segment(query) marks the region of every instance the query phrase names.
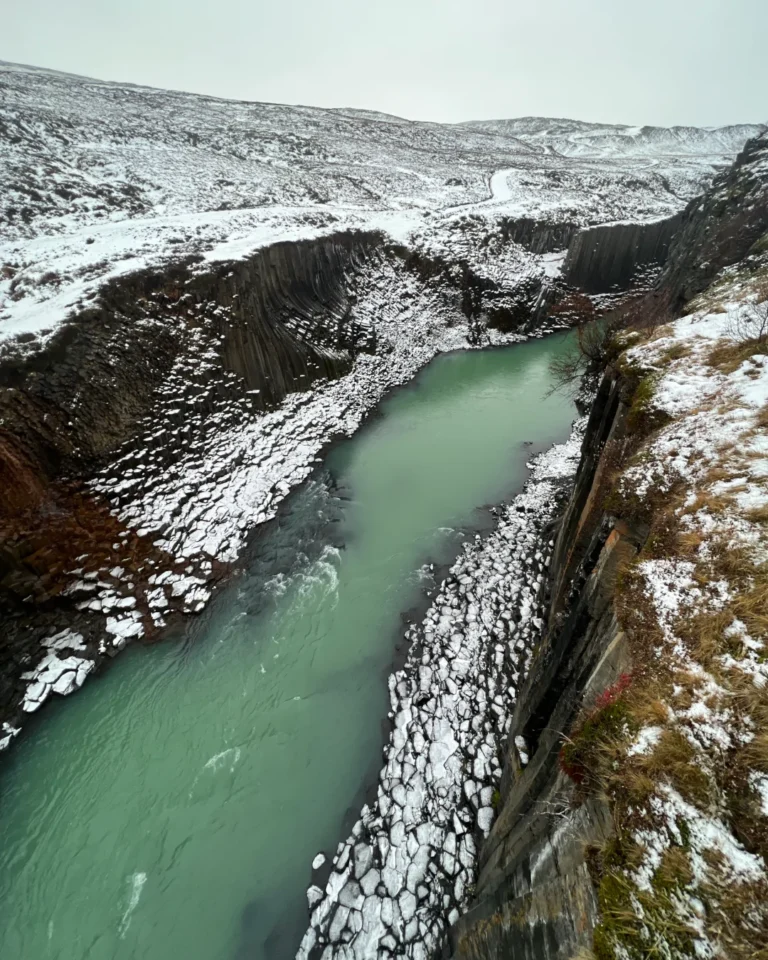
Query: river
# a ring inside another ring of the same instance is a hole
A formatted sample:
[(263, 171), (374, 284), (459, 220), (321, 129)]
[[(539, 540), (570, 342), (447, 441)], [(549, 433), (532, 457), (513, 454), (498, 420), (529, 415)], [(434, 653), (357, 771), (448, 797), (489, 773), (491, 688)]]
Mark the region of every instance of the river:
[(284, 502), (278, 517), (253, 540), (235, 575), (202, 616), (188, 625), (183, 640), (130, 649), (76, 695), (47, 706), (27, 728), (0, 770), (0, 957), (18, 960), (286, 960), (294, 953), (306, 925), (306, 891), (312, 859), (320, 851), (332, 852), (353, 821), (380, 768), (388, 705), (386, 679), (402, 639), (402, 614), (419, 606), (433, 579), (427, 565), (450, 563), (466, 534), (490, 522), (483, 505), (500, 501), (521, 488), (531, 452), (566, 438), (575, 411), (567, 397), (550, 395), (549, 358), (566, 347), (559, 336), (502, 349), (439, 356), (408, 386), (390, 395), (356, 436), (335, 445), (311, 479)]

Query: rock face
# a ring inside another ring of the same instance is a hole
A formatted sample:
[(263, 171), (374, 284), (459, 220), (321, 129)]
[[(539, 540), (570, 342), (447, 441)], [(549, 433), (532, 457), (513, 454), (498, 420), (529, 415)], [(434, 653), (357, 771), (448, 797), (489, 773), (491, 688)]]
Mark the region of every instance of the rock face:
[(299, 381), (304, 388), (318, 376), (332, 376), (348, 367), (351, 357), (362, 351), (371, 351), (375, 346), (374, 332), (352, 316), (353, 300), (351, 294), (355, 275), (381, 245), (381, 238), (371, 234), (346, 233), (303, 243), (281, 243), (267, 248), (246, 262), (234, 265), (220, 284), (213, 299), (222, 307), (231, 309), (231, 319), (221, 325), (221, 353), (223, 367), (240, 376), (249, 388), (263, 391), (263, 405), (279, 402)]
[(561, 523), (551, 570), (552, 593), (547, 628), (518, 697), (507, 744), (499, 813), (480, 854), (475, 906), (453, 928), (450, 941), (456, 958), (517, 957), (570, 957), (589, 943), (596, 916), (596, 902), (584, 851), (591, 844), (601, 844), (612, 828), (606, 811), (598, 800), (571, 808), (573, 784), (559, 769), (557, 758), (563, 730), (568, 730), (581, 705), (616, 679), (626, 666), (622, 637), (613, 612), (612, 596), (618, 565), (638, 551), (646, 531), (607, 521), (598, 500), (606, 464), (600, 455), (606, 444), (620, 443), (626, 431), (626, 409), (618, 382), (607, 378), (600, 387), (587, 427), (576, 486)]
[[(479, 871), (474, 902), (452, 929), (446, 955), (465, 960), (570, 958), (591, 949), (597, 906), (588, 855), (590, 848), (602, 846), (613, 830), (610, 814), (598, 797), (574, 805), (574, 782), (559, 769), (558, 754), (564, 732), (570, 730), (577, 714), (629, 668), (627, 644), (613, 609), (617, 570), (640, 551), (649, 533), (641, 521), (627, 522), (612, 515), (605, 507), (610, 475), (633, 436), (628, 421), (629, 385), (616, 371), (606, 374), (595, 397), (586, 432), (574, 492), (563, 515), (553, 553), (550, 580), (551, 595), (546, 628), (518, 697), (507, 743), (498, 815), (479, 855)], [(725, 267), (734, 267), (724, 275), (731, 281), (740, 261), (752, 257), (756, 271), (763, 262), (768, 226), (768, 141), (764, 134), (749, 142), (731, 169), (701, 198), (690, 204), (682, 217), (660, 223), (656, 235), (627, 227), (605, 226), (580, 232), (571, 245), (565, 267), (569, 277), (590, 287), (593, 268), (598, 278), (602, 241), (608, 253), (606, 278), (624, 276), (635, 250), (655, 255), (669, 246), (668, 259), (653, 296), (680, 310)], [(608, 245), (610, 237), (621, 239), (613, 253)]]
[(673, 305), (679, 308), (704, 289), (723, 268), (737, 263), (754, 247), (768, 244), (768, 131), (748, 141), (731, 168), (717, 177), (703, 197), (690, 201), (681, 217), (679, 228), (669, 251), (669, 260), (660, 283), (669, 292)]
[[(252, 393), (253, 408), (268, 409), (299, 384), (306, 389), (318, 377), (335, 377), (348, 368), (352, 355), (373, 346), (372, 334), (350, 318), (350, 280), (375, 247), (376, 236), (349, 233), (305, 242), (277, 244), (244, 261), (203, 272), (191, 262), (161, 273), (147, 272), (114, 282), (102, 294), (98, 306), (81, 312), (55, 334), (45, 350), (30, 356), (6, 355), (0, 366), (0, 409), (8, 442), (34, 462), (42, 476), (93, 470), (136, 432), (139, 421), (153, 410), (153, 393), (192, 341), (215, 352), (220, 381), (229, 373), (238, 376)], [(210, 410), (216, 405), (215, 389), (206, 403)]]
[[(93, 481), (117, 459), (123, 463), (115, 472), (124, 496), (137, 484), (142, 463), (152, 462), (155, 477), (167, 471), (207, 435), (220, 433), (228, 422), (243, 420), (274, 408), (290, 392), (306, 390), (319, 379), (329, 383), (349, 370), (354, 357), (375, 347), (371, 329), (351, 317), (356, 276), (382, 244), (376, 235), (349, 233), (302, 242), (278, 244), (239, 262), (205, 269), (192, 260), (161, 272), (147, 271), (110, 283), (96, 303), (59, 327), (43, 349), (31, 354), (7, 352), (0, 363), (0, 477), (8, 493), (0, 505), (0, 599), (8, 624), (0, 651), (0, 700), (5, 717), (39, 706), (50, 692), (68, 692), (83, 681), (81, 670), (74, 685), (34, 680), (35, 662), (60, 623), (109, 613), (113, 605), (127, 615), (111, 619), (116, 650), (130, 638), (149, 634), (140, 624), (158, 627), (180, 604), (182, 593), (168, 581), (168, 595), (154, 582), (132, 599), (126, 587), (166, 573), (196, 591), (198, 602), (210, 592), (201, 585), (216, 574), (216, 564), (198, 558), (182, 575), (185, 566), (115, 516), (122, 497), (101, 497)], [(39, 699), (23, 699), (24, 675), (38, 685)], [(82, 624), (90, 658), (97, 659), (99, 643)], [(106, 590), (106, 607), (93, 593)]]
[(570, 243), (578, 228), (576, 224), (568, 222), (546, 221), (536, 220), (532, 218), (523, 217), (516, 219), (502, 219), (501, 228), (505, 238), (524, 247), (531, 252), (537, 254), (551, 253), (568, 249)]
[[(317, 379), (332, 380), (348, 371), (355, 355), (374, 347), (373, 333), (350, 316), (355, 276), (380, 242), (377, 236), (349, 233), (305, 242), (278, 244), (243, 261), (205, 271), (191, 261), (160, 273), (148, 271), (111, 283), (95, 306), (84, 310), (58, 329), (43, 350), (30, 355), (6, 354), (0, 364), (0, 464), (10, 494), (0, 505), (0, 586), (6, 607), (21, 611), (27, 602), (46, 603), (66, 589), (66, 572), (82, 566), (77, 557), (108, 551), (111, 543), (123, 542), (124, 528), (92, 490), (82, 486), (118, 456), (125, 462), (121, 472), (128, 489), (139, 462), (153, 459), (156, 471), (168, 469), (198, 441), (205, 424), (220, 430), (225, 420), (270, 410), (290, 392), (308, 389)], [(157, 551), (132, 536), (128, 567)], [(106, 569), (119, 567), (127, 557), (115, 556)], [(127, 466), (132, 451), (137, 463)]]
[(605, 293), (617, 288), (622, 289), (627, 287), (642, 268), (661, 267), (666, 261), (671, 243), (680, 225), (680, 217), (676, 216), (649, 223), (621, 223), (600, 225), (579, 230), (569, 246), (563, 269), (563, 276), (567, 283), (591, 293)]

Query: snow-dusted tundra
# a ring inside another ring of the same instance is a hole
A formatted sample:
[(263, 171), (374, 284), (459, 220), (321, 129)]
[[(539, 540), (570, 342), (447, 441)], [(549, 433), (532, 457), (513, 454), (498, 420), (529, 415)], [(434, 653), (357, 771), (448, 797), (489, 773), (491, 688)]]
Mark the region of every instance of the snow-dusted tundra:
[[(320, 378), (264, 410), (234, 372), (222, 373), (221, 358), (207, 332), (214, 318), (234, 318), (232, 303), (191, 303), (185, 311), (200, 318), (153, 397), (153, 414), (136, 424), (134, 435), (84, 476), (88, 490), (103, 497), (122, 526), (124, 544), (135, 536), (174, 562), (148, 568), (140, 582), (114, 561), (97, 568), (74, 564), (63, 592), (83, 622), (33, 623), (38, 652), (24, 668), (25, 693), (8, 710), (0, 747), (8, 746), (24, 714), (36, 711), (51, 695), (73, 692), (104, 656), (164, 625), (170, 612), (199, 612), (210, 597), (212, 569), (236, 560), (248, 535), (311, 470), (322, 447), (335, 435), (352, 433), (386, 390), (409, 379), (440, 350), (514, 341), (524, 334), (486, 329), (484, 308), (462, 311), (450, 271), (503, 293), (523, 284), (557, 283), (568, 243), (516, 243), (509, 228), (524, 221), (570, 229), (619, 221), (655, 221), (680, 211), (760, 128), (743, 126), (715, 130), (638, 128), (531, 119), (448, 125), (417, 123), (375, 113), (235, 102), (88, 79), (0, 63), (0, 360), (5, 390), (17, 369), (29, 370), (102, 294), (108, 281), (186, 263), (190, 282), (226, 265), (236, 266), (278, 243), (357, 233), (444, 270), (437, 282), (408, 267), (404, 256), (365, 255), (345, 279), (352, 297), (348, 314), (377, 346), (363, 353), (322, 346), (328, 358), (349, 363), (339, 379)], [(540, 626), (540, 589), (550, 557), (540, 535), (578, 465), (579, 426), (569, 442), (535, 460), (528, 488), (502, 515), (489, 539), (470, 544), (456, 562), (422, 624), (410, 630), (411, 651), (405, 667), (390, 678), (393, 730), (376, 800), (337, 852), (327, 884), (308, 890), (311, 921), (300, 956), (325, 949), (324, 957), (428, 956), (467, 901), (474, 875), (476, 836), (488, 833), (500, 771), (498, 747), (508, 727), (515, 689)], [(116, 333), (109, 350), (159, 323), (159, 303), (141, 306), (142, 319)], [(313, 331), (286, 315), (281, 327), (312, 347)], [(210, 396), (210, 383), (218, 377), (222, 393)]]

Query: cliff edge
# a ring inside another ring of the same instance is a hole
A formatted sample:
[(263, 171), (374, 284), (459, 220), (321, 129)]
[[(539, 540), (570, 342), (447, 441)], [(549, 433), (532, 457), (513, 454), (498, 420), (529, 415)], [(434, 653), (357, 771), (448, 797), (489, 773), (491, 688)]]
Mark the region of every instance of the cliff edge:
[(505, 752), (505, 769), (493, 827), (480, 852), (480, 868), (473, 904), (453, 929), (448, 953), (458, 958), (510, 957), (762, 957), (768, 937), (768, 797), (766, 621), (768, 476), (768, 141), (764, 135), (750, 142), (730, 171), (686, 211), (654, 297), (685, 311), (685, 316), (620, 336), (592, 406), (573, 494), (562, 518), (550, 568), (548, 625), (518, 697)]

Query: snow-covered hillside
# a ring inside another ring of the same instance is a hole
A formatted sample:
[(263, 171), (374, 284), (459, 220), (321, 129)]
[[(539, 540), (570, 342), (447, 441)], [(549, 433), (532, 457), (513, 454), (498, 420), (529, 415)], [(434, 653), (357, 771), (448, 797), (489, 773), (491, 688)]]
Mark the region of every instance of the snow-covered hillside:
[(613, 157), (620, 158), (703, 157), (737, 153), (747, 139), (755, 136), (766, 128), (766, 124), (736, 124), (718, 128), (633, 126), (590, 123), (565, 119), (528, 117), (517, 119), (467, 122), (463, 126), (474, 131), (484, 130), (492, 134), (513, 137), (535, 149), (545, 152), (555, 151), (566, 157)]
[(35, 346), (40, 336), (93, 297), (105, 279), (194, 254), (209, 261), (236, 259), (275, 241), (357, 228), (382, 230), (401, 241), (443, 249), (465, 233), (466, 218), (532, 217), (586, 223), (662, 217), (680, 209), (757, 128), (739, 127), (716, 131), (642, 130), (543, 120), (500, 121), (488, 124), (445, 125), (413, 122), (371, 112), (240, 102), (89, 79), (0, 62), (0, 341), (23, 335)]

